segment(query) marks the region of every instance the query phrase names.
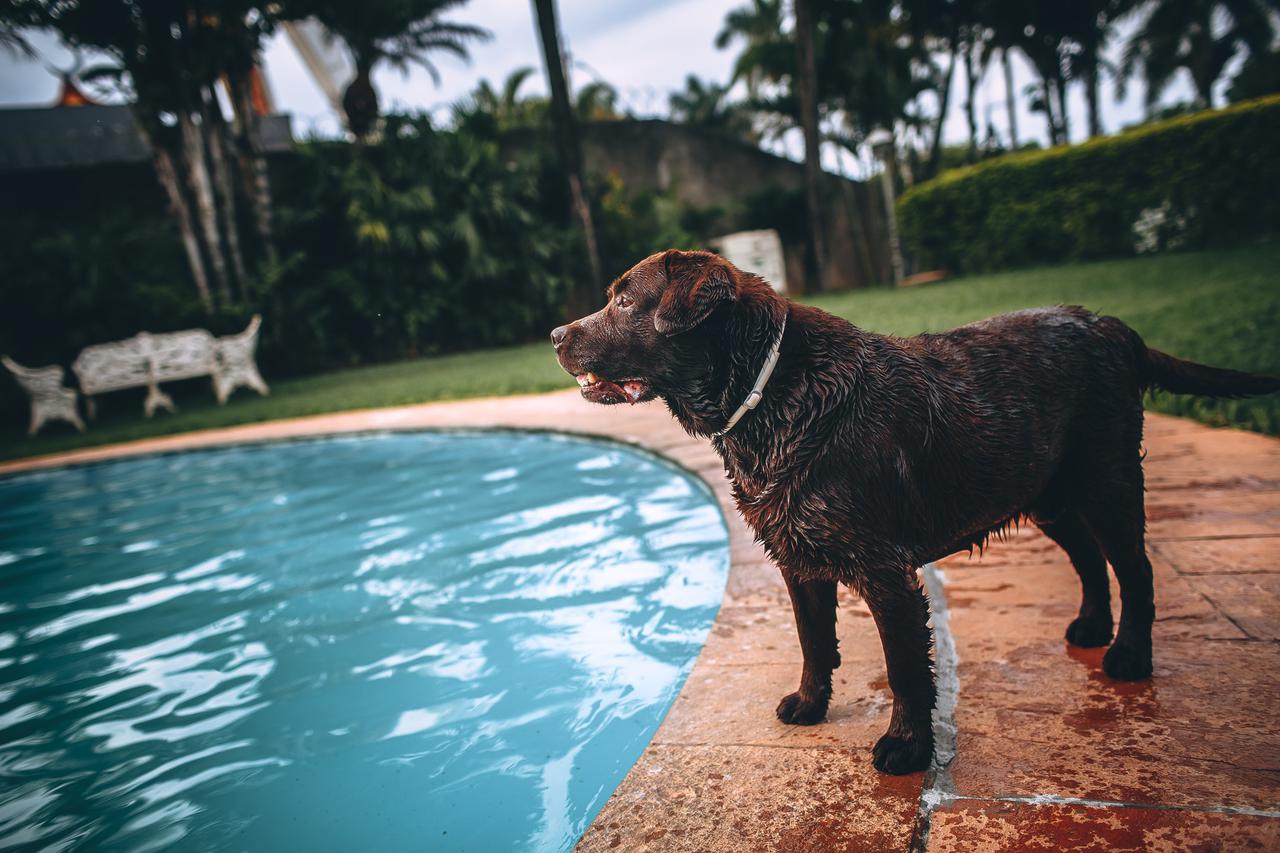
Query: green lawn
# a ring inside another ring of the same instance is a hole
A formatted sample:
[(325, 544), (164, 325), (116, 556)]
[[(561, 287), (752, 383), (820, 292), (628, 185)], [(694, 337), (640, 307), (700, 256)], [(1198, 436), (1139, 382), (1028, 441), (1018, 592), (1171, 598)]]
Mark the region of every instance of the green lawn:
[[(1280, 373), (1280, 243), (1229, 251), (1196, 253), (1021, 271), (970, 278), (902, 290), (874, 289), (814, 298), (813, 303), (868, 329), (902, 335), (945, 328), (1017, 308), (1060, 303), (1077, 304), (1122, 318), (1140, 332), (1150, 345), (1185, 358), (1238, 369)], [(481, 396), (535, 392), (571, 387), (574, 382), (557, 367), (549, 342), (341, 371), (304, 379), (272, 382), (272, 396), (264, 399), (242, 389), (225, 408), (214, 405), (211, 391), (202, 388), (179, 398), (180, 413), (144, 420), (134, 406), (112, 406), (84, 437), (56, 425), (34, 440), (12, 431), (0, 435), (0, 458), (10, 458), (189, 430), (352, 409)], [(1280, 395), (1245, 401), (1208, 401), (1162, 395), (1150, 402), (1153, 409), (1280, 434)]]

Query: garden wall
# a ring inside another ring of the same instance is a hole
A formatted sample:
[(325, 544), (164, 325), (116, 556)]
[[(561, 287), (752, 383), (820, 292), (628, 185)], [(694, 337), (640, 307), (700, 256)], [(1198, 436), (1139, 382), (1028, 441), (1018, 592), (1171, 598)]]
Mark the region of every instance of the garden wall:
[[(668, 194), (689, 206), (716, 209), (714, 227), (718, 233), (760, 228), (778, 229), (783, 242), (789, 283), (793, 291), (803, 292), (808, 217), (804, 199), (804, 170), (801, 164), (768, 153), (746, 143), (696, 127), (659, 120), (625, 120), (594, 123), (583, 127), (584, 158), (590, 171), (616, 175), (626, 187)], [(828, 260), (826, 290), (862, 287), (892, 280), (885, 213), (880, 188), (827, 173), (825, 183), (825, 231)]]

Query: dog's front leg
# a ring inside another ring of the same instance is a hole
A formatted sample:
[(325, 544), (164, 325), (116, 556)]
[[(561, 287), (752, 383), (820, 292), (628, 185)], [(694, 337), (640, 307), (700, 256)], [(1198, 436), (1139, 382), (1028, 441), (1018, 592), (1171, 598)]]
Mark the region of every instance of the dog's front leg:
[(840, 665), (836, 629), (836, 583), (827, 581), (799, 581), (783, 570), (792, 603), (804, 662), (799, 689), (783, 698), (775, 711), (783, 723), (806, 725), (816, 724), (825, 718), (832, 692), (832, 671)]
[(935, 699), (935, 689), (930, 657), (931, 632), (928, 623), (928, 603), (913, 573), (894, 566), (864, 578), (860, 590), (871, 611), (880, 634), (885, 657), (889, 684), (894, 700), (890, 726), (873, 749), (873, 764), (879, 771), (894, 774), (904, 774), (927, 768), (933, 753), (932, 715)]

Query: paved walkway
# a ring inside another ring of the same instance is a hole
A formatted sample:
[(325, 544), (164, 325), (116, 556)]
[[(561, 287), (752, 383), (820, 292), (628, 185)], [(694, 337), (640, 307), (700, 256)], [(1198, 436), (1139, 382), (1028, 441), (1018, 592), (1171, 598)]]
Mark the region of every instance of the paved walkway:
[(1, 472), (130, 454), (329, 433), (429, 427), (522, 427), (604, 435), (645, 446), (692, 469), (712, 485), (729, 519), (732, 565), (724, 604), (690, 679), (648, 748), (583, 838), (580, 850), (934, 850), (1280, 850), (1280, 440), (1150, 415), (1147, 432), (1148, 536), (1156, 577), (1155, 679), (1143, 684), (1116, 684), (1101, 674), (1101, 650), (1072, 650), (1061, 638), (1079, 600), (1077, 582), (1065, 555), (1031, 527), (993, 544), (982, 558), (949, 557), (925, 577), (934, 595), (944, 715), (956, 726), (955, 758), (944, 771), (901, 777), (881, 776), (870, 767), (870, 747), (887, 725), (890, 700), (877, 636), (865, 606), (842, 592), (839, 630), (843, 660), (827, 724), (808, 728), (785, 727), (772, 717), (777, 699), (795, 688), (800, 656), (784, 586), (732, 507), (722, 467), (706, 443), (686, 438), (659, 403), (630, 408), (592, 406), (567, 393), (336, 414), (169, 437), (0, 465)]

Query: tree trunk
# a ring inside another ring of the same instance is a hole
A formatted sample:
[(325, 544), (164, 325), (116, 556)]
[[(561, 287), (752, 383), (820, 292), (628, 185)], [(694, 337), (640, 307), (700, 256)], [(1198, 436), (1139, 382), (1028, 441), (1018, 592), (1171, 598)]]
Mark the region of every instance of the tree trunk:
[(1217, 75), (1213, 69), (1214, 62), (1213, 55), (1216, 50), (1216, 42), (1213, 33), (1213, 7), (1206, 3), (1196, 16), (1198, 34), (1190, 37), (1190, 44), (1187, 69), (1192, 79), (1195, 92), (1193, 102), (1195, 107), (1200, 110), (1212, 108), (1212, 85)]
[(972, 163), (976, 161), (978, 149), (978, 127), (976, 115), (976, 97), (977, 75), (974, 68), (972, 53), (974, 49), (974, 45), (966, 43), (964, 53), (964, 67), (967, 86), (966, 90), (967, 96), (965, 106), (966, 117), (969, 131), (969, 147), (967, 157), (968, 162)]
[(956, 39), (953, 37), (948, 69), (940, 93), (939, 112), (936, 120), (928, 169), (925, 179), (935, 176), (939, 170), (941, 159), (943, 132), (943, 127), (949, 107), (949, 102), (957, 56), (955, 47)]
[(1041, 80), (1041, 93), (1051, 146), (1062, 144), (1061, 132), (1056, 115), (1057, 109), (1053, 92), (1052, 82), (1049, 76), (1043, 76)]
[(827, 261), (821, 192), (822, 175), (817, 96), (817, 84), (814, 25), (811, 0), (795, 0), (795, 35), (797, 55), (797, 72), (795, 82), (799, 100), (801, 124), (805, 143), (805, 178), (810, 238), (809, 273), (814, 293), (826, 290), (825, 266)]
[(589, 288), (580, 288), (569, 308), (579, 310), (588, 307), (588, 302), (605, 283), (589, 204), (584, 188), (581, 154), (575, 119), (571, 106), (561, 50), (554, 0), (533, 0), (535, 14), (551, 96), (552, 118), (560, 160), (566, 174), (572, 208), (582, 227), (592, 281)]
[(239, 297), (244, 301), (247, 297), (247, 276), (239, 237), (238, 218), (236, 210), (236, 192), (227, 158), (227, 128), (215, 96), (209, 91), (202, 93), (201, 127), (211, 166), (218, 210), (221, 218), (224, 236), (233, 271), (240, 290)]
[(1096, 47), (1089, 47), (1086, 59), (1085, 79), (1088, 119), (1089, 137), (1095, 137), (1103, 133), (1100, 111), (1100, 98), (1099, 85), (1100, 81), (1099, 62)]
[(1070, 129), (1066, 97), (1066, 83), (1060, 71), (1054, 76), (1053, 87), (1053, 92), (1056, 98), (1059, 117), (1059, 124), (1062, 142), (1064, 144), (1070, 144)]
[(1005, 84), (1006, 109), (1008, 114), (1009, 130), (1011, 149), (1015, 150), (1019, 147), (1017, 123), (1016, 102), (1016, 96), (1014, 90), (1013, 70), (1008, 48), (1003, 48), (1002, 53), (1002, 62)]
[(274, 266), (278, 259), (273, 232), (271, 189), (266, 159), (262, 152), (259, 136), (258, 117), (254, 109), (251, 87), (247, 77), (237, 72), (228, 75), (234, 121), (235, 146), (246, 197), (251, 199), (256, 233), (267, 263)]
[(372, 140), (380, 119), (380, 107), (378, 95), (371, 81), (371, 63), (357, 55), (356, 60), (356, 75), (344, 92), (342, 102), (348, 128), (360, 143)]
[(180, 110), (177, 116), (181, 136), (183, 157), (187, 171), (188, 182), (195, 200), (200, 229), (213, 272), (219, 300), (224, 304), (230, 302), (230, 292), (227, 267), (219, 231), (217, 212), (205, 158), (202, 136), (188, 112)]
[(1197, 110), (1204, 110), (1213, 108), (1213, 98), (1212, 87), (1214, 81), (1204, 63), (1196, 63), (1189, 70), (1193, 79), (1193, 84), (1195, 92), (1193, 103)]
[(896, 155), (892, 148), (885, 158), (882, 176), (882, 187), (889, 244), (892, 280), (895, 286), (901, 284), (904, 276), (903, 261), (896, 218), (896, 206), (894, 182)]
[(137, 125), (144, 142), (151, 151), (156, 175), (168, 198), (170, 210), (177, 221), (184, 250), (201, 303), (207, 314), (213, 314), (213, 304), (207, 273), (188, 204), (182, 193), (177, 171), (170, 153), (155, 142), (144, 128), (142, 122), (138, 120)]

